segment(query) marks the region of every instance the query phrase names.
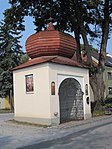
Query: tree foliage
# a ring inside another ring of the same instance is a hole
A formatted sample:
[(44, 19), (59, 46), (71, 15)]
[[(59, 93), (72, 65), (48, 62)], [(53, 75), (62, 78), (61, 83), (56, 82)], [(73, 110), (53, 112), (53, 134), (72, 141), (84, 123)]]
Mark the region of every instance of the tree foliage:
[(19, 32), (16, 30), (12, 30), (10, 26), (4, 22), (1, 22), (0, 31), (0, 97), (4, 97), (8, 95), (9, 95), (9, 91), (12, 90), (12, 86), (13, 82), (12, 77), (12, 73), (11, 69), (16, 66), (20, 64), (20, 58), (23, 52), (19, 49), (21, 49), (21, 46), (19, 44), (19, 37), (20, 39)]
[[(100, 90), (103, 83), (102, 76), (105, 58), (106, 52), (107, 43), (110, 31), (111, 31), (112, 15), (111, 17), (112, 11), (112, 1), (110, 0), (68, 0), (64, 1), (60, 0), (32, 0), (28, 1), (24, 0), (9, 0), (10, 5), (11, 3), (11, 8), (7, 9), (4, 13), (5, 19), (5, 25), (7, 24), (10, 30), (14, 29), (13, 30), (17, 32), (21, 32), (21, 31), (25, 30), (24, 21), (25, 16), (30, 16), (34, 18), (34, 23), (36, 27), (37, 32), (41, 30), (46, 28), (50, 18), (52, 17), (55, 24), (56, 29), (63, 31), (74, 32), (77, 42), (78, 46), (77, 55), (79, 60), (80, 58), (80, 39), (81, 35), (84, 43), (84, 48), (87, 54), (87, 61), (90, 66), (92, 66), (90, 45), (89, 47), (90, 42), (93, 43), (93, 40), (99, 41), (100, 51), (99, 62), (98, 69), (102, 69), (102, 71), (101, 75), (99, 74), (98, 80), (100, 80), (101, 81)], [(99, 90), (99, 96), (101, 92)], [(98, 97), (98, 98), (102, 98), (103, 97)]]
[[(86, 52), (87, 52), (88, 59), (88, 63), (91, 64), (91, 52), (90, 54), (88, 34), (91, 40), (91, 41), (99, 39), (97, 38), (103, 36), (102, 32), (103, 32), (105, 27), (104, 22), (108, 20), (109, 24), (111, 20), (112, 7), (111, 9), (112, 4), (112, 0), (99, 0), (101, 1), (95, 0), (96, 1), (90, 0), (86, 0), (88, 1), (82, 0), (68, 0), (64, 1), (60, 0), (42, 0), (44, 1), (38, 0), (39, 1), (33, 0), (29, 1), (23, 0), (9, 0), (9, 3), (12, 5), (11, 8), (6, 10), (4, 14), (8, 24), (12, 24), (12, 26), (17, 28), (19, 30), (24, 30), (25, 28), (24, 24), (23, 24), (25, 15), (26, 16), (31, 16), (35, 19), (34, 23), (36, 27), (37, 32), (41, 30), (46, 28), (49, 21), (49, 18), (52, 17), (56, 28), (61, 31), (65, 31), (74, 32), (76, 39), (78, 43), (78, 53), (80, 50), (80, 39), (79, 41), (80, 35), (81, 35), (83, 39)], [(106, 11), (105, 10), (109, 11), (109, 14), (106, 18), (105, 15)], [(100, 45), (101, 45), (103, 38), (99, 38)], [(110, 27), (110, 26), (111, 25), (107, 26)], [(79, 56), (80, 52), (78, 55)]]

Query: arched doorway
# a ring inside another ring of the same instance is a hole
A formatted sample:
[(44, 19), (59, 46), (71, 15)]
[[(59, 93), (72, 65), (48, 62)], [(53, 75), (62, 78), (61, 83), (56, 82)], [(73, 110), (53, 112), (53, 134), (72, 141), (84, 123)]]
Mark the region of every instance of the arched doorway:
[(59, 95), (60, 111), (60, 123), (62, 123), (68, 121), (75, 120), (84, 119), (83, 102), (83, 92), (82, 92), (80, 83), (75, 79), (73, 78), (68, 78), (64, 80), (63, 80), (59, 87)]

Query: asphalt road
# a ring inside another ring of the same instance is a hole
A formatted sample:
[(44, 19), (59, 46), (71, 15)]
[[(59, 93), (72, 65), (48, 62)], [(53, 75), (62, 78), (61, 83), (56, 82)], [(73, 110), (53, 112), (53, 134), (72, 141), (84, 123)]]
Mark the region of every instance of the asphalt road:
[(79, 121), (75, 121), (59, 125), (60, 126), (52, 127), (46, 127), (48, 128), (39, 127), (31, 125), (26, 125), (15, 123), (11, 121), (14, 117), (13, 118), (13, 114), (0, 114), (0, 149), (70, 149), (68, 148), (75, 149), (112, 149), (112, 115), (110, 116), (106, 116), (95, 118), (90, 119), (92, 120)]
[(66, 136), (56, 139), (41, 142), (36, 144), (23, 147), (20, 149), (112, 149), (112, 121), (97, 126), (97, 125), (90, 128), (87, 128), (83, 130), (78, 131), (74, 133), (74, 132)]

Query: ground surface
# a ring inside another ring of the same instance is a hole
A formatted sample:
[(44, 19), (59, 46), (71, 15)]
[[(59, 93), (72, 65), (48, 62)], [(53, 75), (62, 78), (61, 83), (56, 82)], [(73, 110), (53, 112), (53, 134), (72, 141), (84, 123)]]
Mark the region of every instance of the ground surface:
[(90, 120), (74, 122), (70, 122), (65, 124), (63, 124), (57, 127), (56, 126), (52, 127), (44, 128), (35, 126), (21, 125), (16, 124), (9, 121), (11, 119), (13, 119), (13, 114), (0, 114), (0, 149), (14, 149), (18, 148), (25, 149), (70, 149), (68, 148), (75, 149), (112, 149), (112, 116), (105, 116), (101, 117), (93, 118)]

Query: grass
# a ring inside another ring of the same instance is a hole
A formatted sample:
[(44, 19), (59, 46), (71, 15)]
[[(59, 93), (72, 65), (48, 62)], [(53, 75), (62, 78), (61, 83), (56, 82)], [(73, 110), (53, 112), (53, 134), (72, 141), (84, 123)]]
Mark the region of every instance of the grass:
[(0, 113), (12, 113), (14, 112), (10, 109), (0, 109)]
[(105, 111), (103, 110), (96, 110), (98, 111), (93, 111), (93, 117), (101, 116), (105, 115)]

